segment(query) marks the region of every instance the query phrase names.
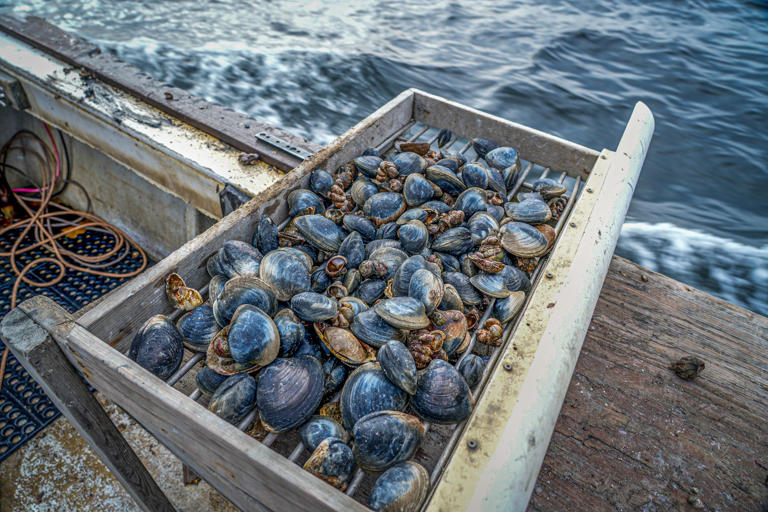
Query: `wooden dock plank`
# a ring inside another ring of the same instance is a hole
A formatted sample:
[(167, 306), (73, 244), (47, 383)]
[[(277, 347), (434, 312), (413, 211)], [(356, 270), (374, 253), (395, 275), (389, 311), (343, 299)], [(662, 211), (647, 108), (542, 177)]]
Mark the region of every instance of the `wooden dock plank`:
[[(529, 506), (529, 511), (582, 510), (768, 510), (767, 473), (754, 463), (768, 464), (768, 319), (619, 258), (614, 257)], [(690, 354), (704, 359), (706, 367), (698, 379), (688, 382), (677, 377), (667, 366), (679, 357)]]

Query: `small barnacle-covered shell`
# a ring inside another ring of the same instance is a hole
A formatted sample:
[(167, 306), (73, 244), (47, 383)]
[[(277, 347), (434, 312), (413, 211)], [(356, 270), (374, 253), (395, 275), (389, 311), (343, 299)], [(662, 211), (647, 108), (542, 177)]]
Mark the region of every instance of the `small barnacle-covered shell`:
[(195, 382), (198, 388), (205, 397), (210, 397), (227, 378), (228, 376), (217, 373), (205, 365), (195, 376)]
[(421, 301), (425, 308), (425, 312), (428, 316), (436, 309), (443, 299), (444, 291), (444, 285), (442, 279), (426, 268), (423, 268), (416, 271), (411, 278), (408, 290), (408, 296)]
[(310, 289), (310, 275), (305, 261), (294, 253), (281, 248), (271, 252), (264, 256), (259, 272), (261, 280), (271, 287), (279, 301), (288, 301), (293, 295)]
[(177, 328), (183, 339), (184, 346), (193, 351), (198, 352), (205, 352), (211, 341), (220, 329), (213, 314), (213, 309), (209, 304), (204, 304), (181, 316), (176, 324)]
[(298, 317), (303, 320), (309, 322), (315, 322), (328, 320), (334, 317), (338, 311), (338, 304), (335, 299), (313, 292), (303, 292), (293, 296), (290, 302), (291, 308)]
[(325, 210), (322, 199), (313, 192), (306, 189), (295, 189), (289, 193), (287, 199), (290, 217), (294, 217), (298, 215), (302, 215), (315, 214), (322, 215)]
[(469, 354), (458, 364), (458, 371), (464, 378), (470, 388), (473, 388), (482, 378), (485, 367), (485, 361), (479, 356), (475, 354)]
[(192, 288), (187, 287), (183, 279), (177, 273), (170, 273), (166, 279), (166, 293), (169, 301), (174, 308), (180, 309), (186, 311), (190, 311), (196, 308), (202, 304), (203, 300), (199, 292)]
[(453, 209), (463, 211), (467, 220), (475, 213), (479, 211), (486, 211), (488, 204), (486, 190), (475, 187), (467, 189), (458, 196), (454, 204)]
[(547, 222), (551, 219), (551, 211), (549, 205), (542, 200), (530, 198), (517, 203), (513, 202), (506, 203), (504, 206), (506, 214), (514, 221), (523, 222), (530, 224), (541, 224)]
[(377, 358), (383, 371), (390, 381), (406, 392), (411, 395), (415, 394), (417, 382), (417, 369), (412, 355), (402, 342), (395, 340), (391, 340), (378, 350)]
[(255, 404), (256, 392), (256, 382), (254, 378), (247, 374), (241, 374), (228, 377), (216, 390), (213, 394), (208, 405), (208, 409), (223, 419), (233, 424), (240, 422), (253, 408)]
[(464, 314), (460, 311), (456, 310), (441, 311), (437, 310), (430, 316), (435, 329), (442, 332), (445, 336), (443, 341), (442, 348), (450, 358), (461, 351), (462, 353), (469, 341), (467, 320)]
[(427, 421), (434, 423), (446, 424), (457, 423), (467, 418), (472, 410), (472, 397), (466, 381), (462, 375), (449, 363), (440, 359), (434, 359), (421, 376), (418, 383), (416, 394), (412, 397), (411, 406), (418, 415)]
[(346, 329), (332, 326), (325, 326), (315, 323), (314, 326), (316, 332), (323, 343), (330, 352), (343, 363), (349, 366), (354, 367), (364, 363), (375, 359), (375, 355), (372, 349), (362, 342), (350, 331)]
[(515, 166), (519, 165), (519, 160), (518, 153), (515, 149), (508, 147), (497, 147), (486, 154), (484, 158), (489, 166), (493, 167), (499, 170), (505, 169), (511, 166)]
[(315, 415), (301, 427), (300, 432), (301, 439), (304, 446), (308, 451), (313, 452), (321, 442), (330, 437), (335, 437), (346, 443), (349, 437), (347, 432), (338, 422), (331, 418), (319, 415)]
[(390, 192), (380, 192), (369, 197), (363, 206), (363, 212), (367, 218), (371, 220), (377, 227), (390, 222), (396, 221), (399, 216), (405, 211), (406, 207), (405, 199), (402, 194)]
[(502, 247), (508, 252), (513, 255), (524, 258), (532, 258), (542, 256), (547, 253), (550, 247), (548, 238), (534, 227), (528, 224), (517, 222), (509, 222), (501, 226), (500, 231)]
[(430, 322), (425, 313), (425, 308), (423, 303), (419, 300), (409, 297), (396, 297), (389, 299), (383, 300), (377, 303), (373, 307), (374, 311), (384, 320), (392, 326), (397, 328), (411, 330), (424, 328), (428, 326)]
[(262, 370), (259, 375), (257, 391), (257, 404), (261, 421), (267, 430), (278, 433), (293, 429), (305, 423), (320, 405), (323, 396), (324, 378), (320, 362), (314, 357), (302, 355), (291, 358), (278, 358), (270, 365)]
[(504, 298), (508, 296), (512, 292), (507, 288), (505, 278), (497, 273), (486, 273), (482, 272), (470, 278), (470, 282), (481, 292), (489, 297)]
[(503, 324), (505, 324), (515, 317), (522, 307), (525, 300), (525, 292), (521, 291), (512, 291), (508, 297), (496, 300), (493, 307), (492, 312), (493, 317), (499, 320)]
[(321, 250), (333, 253), (337, 252), (344, 238), (343, 231), (332, 221), (321, 215), (303, 215), (294, 219), (293, 224), (299, 232), (306, 240), (309, 244)]
[(342, 491), (346, 489), (349, 480), (355, 468), (355, 459), (352, 450), (341, 439), (334, 437), (330, 437), (323, 440), (316, 448), (304, 465), (303, 469)]
[(358, 420), (369, 413), (385, 410), (403, 411), (408, 403), (408, 394), (393, 384), (385, 375), (378, 363), (370, 362), (360, 366), (351, 373), (343, 387), (340, 400), (342, 418), (345, 428), (350, 429), (356, 424)]
[(425, 468), (414, 461), (404, 461), (391, 467), (380, 476), (376, 481), (370, 495), (369, 506), (374, 512), (417, 512), (429, 489), (429, 476)]
[(128, 353), (129, 358), (162, 380), (166, 380), (180, 367), (183, 356), (183, 346), (182, 337), (174, 325), (164, 315), (155, 315), (147, 320), (135, 335)]
[(477, 341), (484, 344), (495, 346), (500, 346), (502, 342), (503, 328), (498, 319), (494, 318), (488, 318), (483, 325), (484, 326), (476, 331)]
[(288, 357), (294, 354), (302, 343), (305, 336), (305, 328), (290, 308), (283, 308), (272, 318), (278, 330), (280, 339), (280, 350), (278, 354), (279, 357)]
[(376, 472), (383, 471), (396, 464), (409, 459), (414, 455), (424, 436), (424, 426), (416, 417), (394, 410), (380, 410), (363, 416), (354, 424), (353, 433), (355, 441), (353, 450), (357, 463), (363, 470)]
[(224, 243), (218, 252), (217, 257), (218, 264), (222, 274), (229, 278), (240, 276), (254, 276), (258, 275), (262, 254), (254, 247), (246, 242), (235, 240), (231, 240)]
[(263, 367), (271, 363), (277, 356), (280, 349), (280, 340), (279, 333), (272, 319), (263, 311), (257, 307), (249, 304), (244, 304), (238, 308), (233, 316), (229, 326), (228, 335), (229, 348), (232, 359), (238, 363), (255, 365), (259, 367)]
[(471, 283), (469, 277), (460, 272), (444, 272), (442, 276), (444, 283), (452, 285), (458, 293), (463, 303), (470, 306), (480, 305), (482, 301), (482, 297)]
[(447, 230), (442, 234), (433, 242), (432, 247), (434, 251), (442, 252), (458, 256), (470, 251), (474, 245), (471, 232), (467, 227), (456, 227)]
[(363, 342), (375, 348), (379, 348), (392, 339), (402, 339), (402, 332), (385, 321), (376, 313), (374, 309), (369, 309), (356, 315), (353, 320), (350, 326), (350, 330)]
[(268, 284), (256, 277), (246, 276), (244, 277), (236, 277), (227, 281), (218, 297), (214, 300), (212, 310), (218, 324), (223, 327), (229, 324), (237, 308), (245, 304), (250, 304), (256, 306), (269, 315), (274, 314), (277, 306), (276, 294)]

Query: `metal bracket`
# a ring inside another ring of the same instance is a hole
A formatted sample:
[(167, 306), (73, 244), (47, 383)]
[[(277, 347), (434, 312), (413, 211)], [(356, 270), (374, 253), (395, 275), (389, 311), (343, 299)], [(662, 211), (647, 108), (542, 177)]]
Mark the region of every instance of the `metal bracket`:
[(305, 160), (311, 157), (313, 153), (307, 151), (279, 138), (271, 135), (266, 132), (261, 132), (255, 136), (259, 140), (267, 144), (293, 156), (301, 160)]
[(25, 110), (30, 106), (29, 102), (20, 82), (16, 78), (1, 71), (0, 72), (0, 107), (11, 107), (18, 110)]

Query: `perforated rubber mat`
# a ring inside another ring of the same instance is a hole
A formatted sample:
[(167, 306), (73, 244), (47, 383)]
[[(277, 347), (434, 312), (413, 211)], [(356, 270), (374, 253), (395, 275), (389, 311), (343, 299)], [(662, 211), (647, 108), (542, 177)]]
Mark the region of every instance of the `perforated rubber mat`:
[[(29, 375), (13, 355), (9, 354), (2, 389), (0, 393), (0, 462), (60, 414), (39, 386)], [(36, 295), (46, 295), (69, 311), (74, 312), (118, 286), (127, 279), (110, 278), (69, 270), (65, 278), (55, 286), (41, 288), (20, 284), (17, 297), (17, 304)], [(107, 234), (88, 232), (79, 234), (73, 238), (62, 237), (61, 244), (69, 250), (83, 255), (94, 256), (106, 253), (113, 247), (113, 237)], [(8, 258), (0, 258), (0, 318), (10, 311), (12, 288), (16, 278)], [(106, 261), (111, 265), (101, 269), (108, 272), (125, 273), (140, 268), (142, 260), (140, 254), (133, 249), (118, 262), (119, 254)], [(60, 273), (56, 264), (42, 263), (31, 270), (27, 275), (32, 281), (46, 281), (54, 278)], [(47, 251), (35, 250), (17, 257), (17, 268), (21, 269), (32, 260), (46, 255)], [(0, 251), (5, 252), (9, 251), (16, 238), (10, 233), (0, 239)], [(6, 348), (0, 340), (0, 353)], [(26, 239), (21, 247), (28, 245)]]

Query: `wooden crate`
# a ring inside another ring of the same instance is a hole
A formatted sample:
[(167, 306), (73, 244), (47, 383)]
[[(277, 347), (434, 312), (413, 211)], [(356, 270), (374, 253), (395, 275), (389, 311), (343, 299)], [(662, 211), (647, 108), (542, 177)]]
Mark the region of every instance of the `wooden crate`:
[[(122, 407), (203, 478), (243, 510), (266, 508), (277, 510), (365, 510), (365, 506), (302, 470), (299, 466), (214, 415), (182, 393), (147, 372), (123, 355), (138, 327), (151, 315), (172, 312), (165, 296), (164, 280), (169, 272), (178, 272), (190, 286), (201, 288), (209, 281), (204, 263), (227, 239), (250, 240), (261, 215), (269, 215), (277, 224), (287, 217), (286, 193), (298, 187), (306, 187), (311, 171), (319, 167), (333, 169), (362, 153), (366, 147), (386, 145), (415, 122), (448, 129), (466, 138), (485, 137), (518, 149), (522, 160), (566, 174), (569, 180), (583, 184), (550, 254), (543, 260), (525, 306), (497, 354), (484, 386), (476, 394), (476, 405), (469, 420), (451, 438), (424, 508), (431, 510), (499, 509), (524, 510), (541, 465), (646, 153), (654, 124), (648, 107), (638, 102), (616, 151), (599, 152), (417, 90), (407, 90), (285, 176), (282, 180), (138, 277), (109, 294), (75, 319), (40, 297), (26, 302), (4, 320), (0, 332), (22, 362), (35, 367), (36, 340), (52, 340), (93, 386)], [(102, 447), (99, 453), (111, 461), (123, 483), (132, 484), (118, 457)], [(46, 391), (56, 392), (55, 377), (33, 368), (29, 371), (43, 380)], [(145, 486), (140, 482), (133, 494), (140, 501)], [(23, 334), (35, 330), (37, 337)]]

